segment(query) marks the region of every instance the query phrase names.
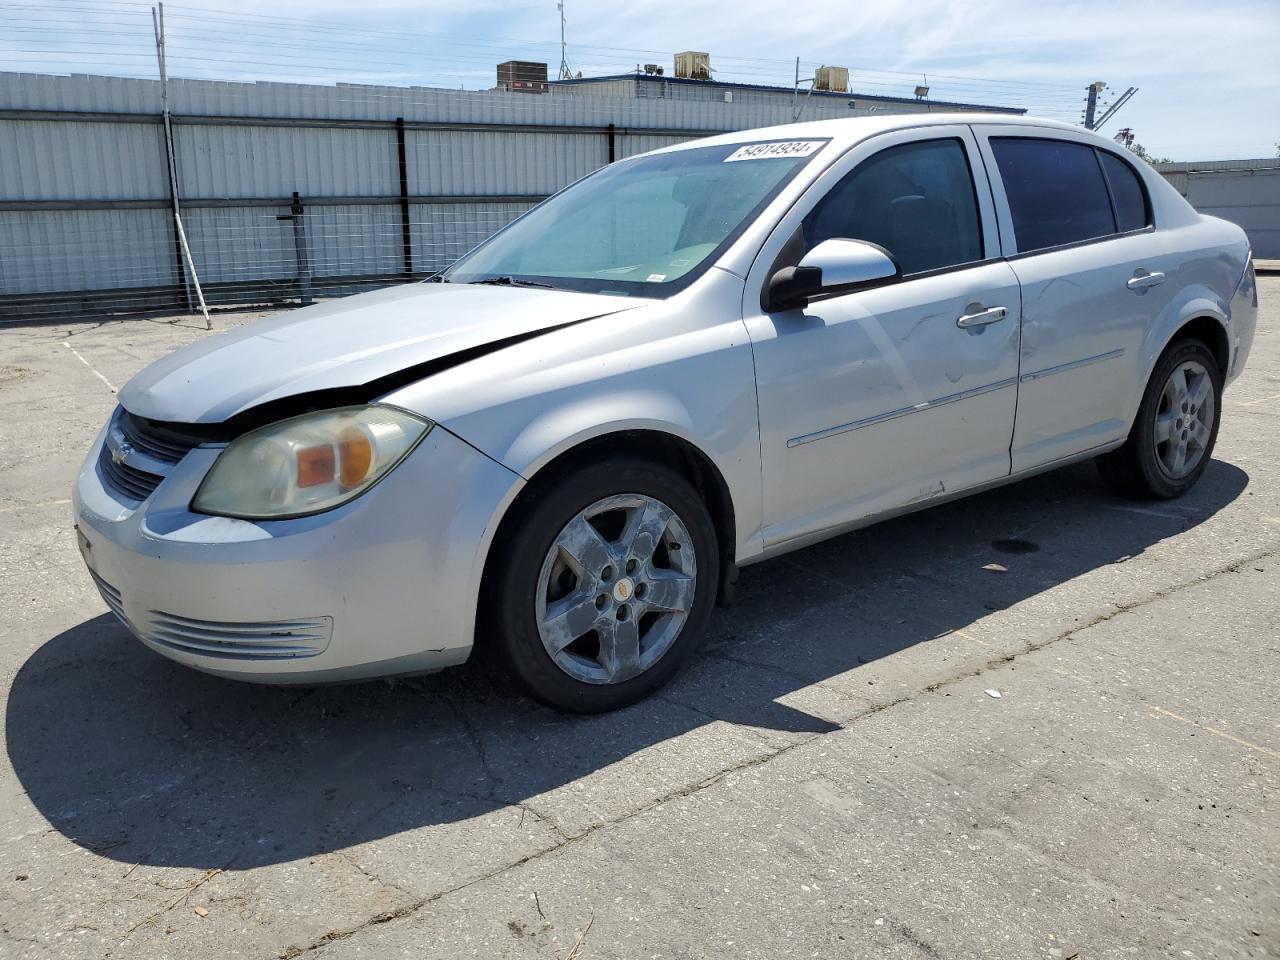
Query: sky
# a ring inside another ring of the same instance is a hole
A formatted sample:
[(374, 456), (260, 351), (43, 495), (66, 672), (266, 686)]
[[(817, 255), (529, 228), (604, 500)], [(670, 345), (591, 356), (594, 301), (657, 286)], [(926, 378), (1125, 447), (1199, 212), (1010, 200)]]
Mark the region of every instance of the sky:
[[(1152, 156), (1180, 160), (1273, 157), (1280, 139), (1280, 0), (1040, 3), (1005, 0), (860, 0), (855, 4), (820, 2), (806, 7), (782, 0), (585, 2), (565, 0), (569, 66), (587, 76), (628, 71), (647, 61), (670, 67), (675, 50), (709, 50), (717, 79), (792, 85), (798, 56), (804, 78), (820, 63), (849, 67), (853, 92), (908, 96), (926, 75), (932, 98), (1027, 107), (1031, 113), (1079, 123), (1087, 84), (1104, 80), (1108, 102), (1132, 85), (1139, 90), (1102, 131), (1109, 135), (1126, 126)], [(531, 3), (490, 0), (275, 0), (269, 6), (233, 0), (171, 0), (165, 5), (170, 75), (226, 79), (411, 84), (482, 90), (494, 84), (494, 64), (506, 58), (560, 61), (559, 18), (554, 0)], [(0, 69), (155, 76), (149, 1), (136, 0), (0, 0)]]

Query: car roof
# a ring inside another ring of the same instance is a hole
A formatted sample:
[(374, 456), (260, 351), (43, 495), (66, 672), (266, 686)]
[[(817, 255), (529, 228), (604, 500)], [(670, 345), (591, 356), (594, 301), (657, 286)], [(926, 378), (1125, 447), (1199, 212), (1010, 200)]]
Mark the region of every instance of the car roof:
[(710, 146), (752, 143), (773, 140), (795, 140), (809, 138), (830, 139), (837, 148), (848, 147), (869, 137), (887, 132), (942, 125), (973, 124), (1006, 126), (1031, 130), (1046, 129), (1078, 135), (1085, 140), (1104, 140), (1082, 128), (1058, 121), (1017, 115), (970, 112), (907, 114), (854, 117), (801, 122), (719, 134), (654, 150), (653, 154)]

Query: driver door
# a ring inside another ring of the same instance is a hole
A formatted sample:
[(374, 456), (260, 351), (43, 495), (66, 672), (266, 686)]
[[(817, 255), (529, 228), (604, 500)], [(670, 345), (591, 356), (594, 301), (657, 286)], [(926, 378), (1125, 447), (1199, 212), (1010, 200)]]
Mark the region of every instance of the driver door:
[[(799, 545), (838, 527), (1007, 476), (1017, 394), (1021, 303), (1017, 277), (1001, 256), (991, 193), (973, 135), (967, 125), (900, 132), (870, 139), (823, 174), (773, 232), (754, 263), (746, 288), (744, 314), (754, 349), (760, 422), (765, 550)], [(796, 264), (808, 249), (834, 236), (871, 241), (885, 248), (900, 263), (901, 279), (854, 292), (814, 299), (805, 307), (765, 313), (760, 294), (777, 268)]]

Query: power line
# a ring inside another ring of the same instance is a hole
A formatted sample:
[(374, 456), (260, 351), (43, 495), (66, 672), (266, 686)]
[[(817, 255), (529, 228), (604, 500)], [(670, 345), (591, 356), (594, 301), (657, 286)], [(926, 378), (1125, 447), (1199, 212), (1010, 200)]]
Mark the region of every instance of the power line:
[[(495, 48), (516, 45), (537, 49), (553, 48), (553, 42), (520, 38), (474, 38), (425, 31), (381, 30), (362, 24), (318, 23), (304, 19), (265, 14), (239, 13), (195, 6), (169, 10), (170, 24), (205, 25), (197, 34), (207, 50), (209, 39), (229, 41), (239, 47), (242, 33), (225, 31), (241, 26), (258, 31), (269, 24), (288, 29), (289, 50), (317, 49), (307, 36), (324, 36), (324, 50), (342, 50), (356, 55), (363, 49), (361, 37), (371, 44), (380, 38), (441, 40), (450, 43), (452, 53), (433, 55), (433, 61), (463, 65), (482, 62), (491, 66)], [(949, 81), (949, 98), (973, 100), (985, 97), (1015, 97), (1030, 103), (1049, 103), (1060, 110), (1057, 91), (1066, 89), (1057, 84), (934, 73), (935, 78)], [(60, 13), (106, 15), (111, 27), (129, 26), (117, 18), (147, 4), (133, 0), (99, 0), (64, 4), (58, 9)], [(724, 71), (722, 75), (747, 76), (760, 83), (762, 73), (780, 73), (793, 62), (775, 58), (717, 54), (717, 62), (741, 65), (753, 72)], [(893, 78), (915, 79), (917, 73), (866, 67), (850, 70), (862, 86), (894, 87)], [(182, 40), (177, 36), (172, 46), (183, 53), (182, 62), (203, 63), (231, 62), (272, 67), (279, 65), (269, 61), (244, 61), (242, 54), (231, 58), (187, 54)], [(670, 52), (637, 48), (575, 45), (582, 53), (605, 61), (610, 54), (666, 55)], [(13, 3), (2, 5), (9, 10), (24, 10), (44, 16), (24, 18), (27, 25), (39, 22), (66, 26), (68, 18), (49, 18), (50, 8), (33, 4)], [(295, 63), (291, 66), (331, 72), (352, 67), (347, 64)], [(72, 52), (42, 48), (21, 51), (26, 54), (71, 56)], [(602, 63), (602, 68), (630, 73), (629, 64)], [(562, 40), (562, 67), (568, 69), (568, 43)], [(389, 52), (381, 43), (374, 52), (381, 60)], [(383, 72), (364, 67), (359, 71), (366, 76)], [(421, 57), (421, 51), (402, 50), (405, 56)], [(283, 42), (276, 37), (271, 48), (279, 49)], [(116, 57), (137, 55), (118, 51)], [(430, 76), (442, 76), (445, 71), (433, 71)], [(458, 47), (472, 48), (459, 55)], [(776, 84), (786, 85), (778, 75)]]

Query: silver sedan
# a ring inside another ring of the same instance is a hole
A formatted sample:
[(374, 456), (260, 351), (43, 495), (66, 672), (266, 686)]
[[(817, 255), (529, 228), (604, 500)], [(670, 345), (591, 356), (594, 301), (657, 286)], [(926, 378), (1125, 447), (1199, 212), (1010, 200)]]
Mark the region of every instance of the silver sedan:
[(646, 696), (690, 660), (716, 603), (729, 597), (737, 568), (884, 518), (1091, 457), (1112, 485), (1133, 496), (1173, 498), (1194, 485), (1212, 456), (1225, 386), (1241, 371), (1253, 338), (1257, 301), (1247, 239), (1237, 226), (1197, 213), (1148, 166), (1104, 139), (1058, 123), (984, 115), (935, 115), (826, 121), (726, 135), (649, 153), (605, 167), (533, 209), (433, 279), (284, 314), (190, 345), (142, 371), (122, 391), (75, 484), (74, 515), (83, 556), (108, 605), (148, 648), (205, 672), (263, 682), (306, 683), (439, 670), (484, 647), (541, 701), (573, 711), (609, 710)]

